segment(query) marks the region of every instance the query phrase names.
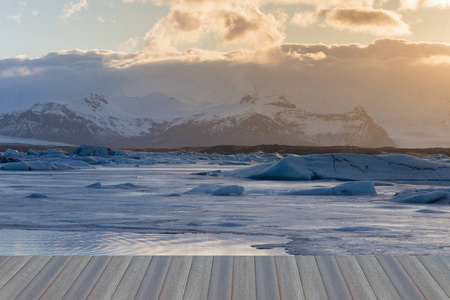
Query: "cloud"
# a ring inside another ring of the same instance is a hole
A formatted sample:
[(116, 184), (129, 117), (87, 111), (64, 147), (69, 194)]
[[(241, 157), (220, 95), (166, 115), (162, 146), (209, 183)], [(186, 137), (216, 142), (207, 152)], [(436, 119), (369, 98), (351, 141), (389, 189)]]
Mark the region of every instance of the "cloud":
[(16, 66), (18, 67), (13, 67), (6, 69), (2, 70), (0, 73), (0, 78), (5, 78), (24, 77), (39, 74), (44, 69), (40, 68), (32, 68), (24, 67)]
[(332, 27), (342, 30), (348, 30), (358, 32), (365, 32), (377, 35), (391, 36), (402, 35), (410, 35), (409, 25), (402, 21), (401, 16), (394, 12), (382, 9), (358, 8), (359, 9), (351, 8), (337, 8), (327, 11), (323, 11), (322, 13), (325, 17), (326, 24)]
[(448, 0), (400, 0), (400, 9), (405, 10), (415, 10), (419, 8), (420, 7), (435, 8), (439, 8), (443, 9), (450, 8), (450, 1)]
[(300, 27), (309, 27), (310, 25), (315, 24), (318, 20), (318, 16), (316, 12), (308, 11), (304, 11), (306, 12), (299, 12), (297, 13), (291, 18), (290, 23)]
[(373, 3), (379, 1), (369, 0), (322, 0), (318, 1), (316, 0), (240, 0), (242, 1), (236, 0), (121, 0), (125, 3), (142, 2), (152, 2), (158, 5), (177, 6), (177, 5), (184, 6), (191, 6), (212, 5), (219, 5), (225, 3), (241, 3), (245, 2), (257, 5), (268, 5), (272, 4), (283, 5), (312, 5), (318, 7), (324, 8), (335, 7), (372, 7)]
[(12, 20), (19, 24), (20, 24), (22, 19), (22, 15), (20, 14), (16, 14), (18, 15), (8, 16), (6, 17), (7, 19)]
[(439, 122), (448, 121), (450, 69), (450, 45), (441, 43), (413, 43), (405, 40), (384, 38), (367, 45), (356, 44), (338, 45), (310, 44), (281, 44), (266, 49), (244, 50), (224, 52), (193, 49), (171, 53), (124, 53), (97, 50), (89, 51), (76, 50), (55, 52), (38, 59), (17, 58), (0, 60), (0, 93), (2, 104), (15, 106), (37, 101), (66, 101), (77, 99), (91, 92), (102, 93), (108, 97), (121, 96), (142, 96), (155, 92), (161, 92), (184, 101), (195, 103), (212, 102), (216, 103), (237, 102), (243, 95), (257, 91), (258, 95), (282, 94), (306, 111), (321, 112), (341, 112), (350, 110), (357, 105), (362, 105), (376, 122), (384, 127), (394, 137), (408, 137), (408, 131), (422, 132), (439, 136), (434, 141), (448, 141), (448, 131), (439, 130)]
[(226, 49), (233, 47), (254, 49), (259, 48), (266, 48), (281, 43), (284, 39), (284, 34), (281, 29), (286, 21), (286, 17), (281, 15), (276, 17), (272, 14), (262, 12), (256, 5), (243, 2), (235, 3), (221, 2), (216, 5), (208, 5), (208, 1), (190, 1), (194, 3), (198, 3), (198, 7), (184, 6), (173, 6), (166, 17), (158, 21), (146, 35), (145, 39), (148, 45), (147, 50), (151, 52), (177, 52), (180, 47), (188, 48), (200, 43), (209, 43), (209, 48)]
[(97, 16), (96, 19), (99, 23), (105, 23), (105, 19), (103, 17), (99, 16)]
[(134, 37), (120, 43), (119, 47), (121, 51), (130, 52), (135, 51), (138, 46), (140, 39), (136, 37)]
[(65, 20), (69, 18), (76, 13), (79, 12), (84, 9), (87, 10), (88, 8), (88, 4), (87, 0), (79, 0), (79, 2), (75, 2), (75, 3), (71, 1), (70, 3), (66, 4), (60, 17), (60, 20)]
[(31, 14), (34, 16), (36, 16), (40, 13), (38, 11), (34, 10), (34, 12), (33, 10)]

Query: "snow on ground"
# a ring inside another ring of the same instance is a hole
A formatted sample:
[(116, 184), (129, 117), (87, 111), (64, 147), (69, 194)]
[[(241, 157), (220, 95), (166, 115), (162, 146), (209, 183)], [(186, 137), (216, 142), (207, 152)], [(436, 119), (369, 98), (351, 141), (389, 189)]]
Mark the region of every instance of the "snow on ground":
[[(119, 153), (107, 148), (84, 146), (70, 153), (56, 150), (21, 153), (9, 150), (0, 155), (1, 192), (0, 203), (0, 254), (55, 254), (62, 255), (85, 254), (229, 254), (233, 255), (302, 254), (450, 254), (450, 228), (442, 225), (448, 223), (450, 210), (450, 160), (444, 156), (419, 158), (403, 155), (384, 155), (374, 156), (348, 154), (292, 156), (258, 153), (231, 155), (195, 153)], [(24, 166), (42, 165), (42, 168), (12, 168), (13, 164)], [(47, 168), (63, 164), (77, 168)]]

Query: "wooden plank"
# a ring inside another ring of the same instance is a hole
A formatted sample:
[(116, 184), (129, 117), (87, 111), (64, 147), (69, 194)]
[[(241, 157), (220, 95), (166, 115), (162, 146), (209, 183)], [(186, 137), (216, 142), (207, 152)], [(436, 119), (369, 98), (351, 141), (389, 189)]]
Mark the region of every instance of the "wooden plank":
[(264, 299), (271, 300), (280, 299), (280, 293), (278, 283), (277, 272), (276, 268), (275, 259), (273, 256), (255, 256), (256, 287), (256, 291), (257, 299)]
[(450, 271), (450, 256), (438, 256), (439, 259), (446, 265), (447, 269), (449, 269)]
[(256, 289), (255, 266), (255, 258), (252, 256), (234, 256), (233, 267), (232, 299), (241, 299), (256, 300)]
[(78, 277), (64, 296), (63, 299), (68, 300), (73, 300), (86, 299), (90, 292), (110, 261), (112, 257), (104, 256), (95, 256), (91, 258), (91, 259)]
[(450, 270), (444, 265), (440, 259), (434, 256), (417, 256), (418, 259), (431, 275), (434, 279), (440, 286), (444, 290), (448, 297), (450, 297)]
[(73, 256), (64, 269), (60, 272), (56, 278), (47, 290), (43, 294), (40, 298), (40, 300), (45, 300), (62, 299), (67, 292), (78, 277), (86, 266), (92, 257), (90, 256)]
[(377, 299), (365, 275), (358, 262), (354, 256), (336, 256), (335, 258), (338, 264), (340, 269), (351, 295), (355, 299), (362, 299), (375, 300)]
[(209, 290), (208, 295), (208, 299), (215, 300), (220, 300), (224, 299), (228, 300), (231, 299), (232, 291), (232, 283), (233, 261), (233, 257), (229, 256), (214, 256), (213, 260)]
[(99, 278), (87, 298), (87, 299), (91, 300), (100, 299), (110, 299), (123, 276), (133, 256), (114, 256), (108, 264), (104, 271)]
[(175, 256), (173, 258), (163, 285), (159, 298), (161, 300), (174, 300), (178, 299), (181, 300), (183, 297), (191, 266), (192, 262), (192, 256)]
[(324, 285), (328, 294), (330, 298), (344, 300), (348, 299), (348, 300), (352, 299), (350, 292), (347, 286), (343, 276), (337, 263), (334, 257), (330, 256), (317, 256), (316, 259), (319, 270), (323, 280)]
[(400, 263), (422, 293), (427, 299), (448, 299), (446, 293), (444, 292), (426, 269), (415, 256), (399, 256), (395, 258), (400, 262)]
[(144, 276), (152, 259), (152, 256), (137, 256), (133, 257), (128, 267), (116, 289), (111, 299), (114, 300), (130, 299), (134, 299), (138, 291)]
[(49, 262), (52, 257), (50, 256), (34, 256), (0, 289), (0, 299), (15, 299), (22, 291), (45, 266)]
[(45, 266), (33, 279), (18, 296), (15, 300), (26, 300), (34, 298), (39, 298), (52, 283), (57, 276), (64, 268), (70, 260), (72, 258), (68, 256), (54, 256)]
[(0, 267), (7, 261), (12, 257), (10, 256), (0, 256)]
[(185, 300), (196, 300), (207, 299), (210, 282), (212, 266), (213, 258), (212, 256), (194, 256), (193, 259), (190, 271), (183, 298)]
[(13, 257), (12, 257), (7, 261), (0, 267), (0, 288), (2, 288), (20, 269), (33, 257), (31, 256), (15, 256)]
[(378, 261), (375, 256), (355, 256), (370, 285), (373, 291), (378, 299), (382, 299), (401, 300), (401, 298), (394, 286)]
[(425, 299), (420, 291), (409, 276), (408, 274), (400, 264), (394, 257), (390, 256), (376, 256), (377, 260), (379, 261), (385, 272), (393, 284), (402, 299), (408, 299), (412, 300), (417, 299)]
[(276, 256), (275, 258), (277, 273), (280, 295), (280, 299), (304, 299), (304, 296), (295, 257), (291, 256)]
[(296, 256), (295, 258), (296, 260), (305, 299), (320, 300), (327, 300), (328, 298), (326, 290), (316, 262), (315, 257), (311, 256)]
[(140, 299), (145, 300), (158, 299), (159, 296), (164, 283), (165, 278), (171, 262), (172, 258), (171, 256), (154, 256), (151, 261), (137, 293), (135, 299), (140, 300)]

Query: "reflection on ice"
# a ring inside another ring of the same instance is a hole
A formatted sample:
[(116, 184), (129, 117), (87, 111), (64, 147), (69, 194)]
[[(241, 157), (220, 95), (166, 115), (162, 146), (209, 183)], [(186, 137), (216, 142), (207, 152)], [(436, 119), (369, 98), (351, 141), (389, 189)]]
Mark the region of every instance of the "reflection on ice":
[(250, 236), (230, 234), (195, 234), (191, 233), (179, 234), (160, 234), (90, 231), (73, 232), (69, 231), (21, 230), (0, 230), (0, 238), (2, 242), (0, 249), (2, 255), (34, 255), (38, 254), (53, 255), (285, 255), (285, 249), (274, 247), (270, 249), (258, 250), (251, 245), (262, 243), (260, 242), (282, 245), (288, 242), (287, 238), (268, 236)]

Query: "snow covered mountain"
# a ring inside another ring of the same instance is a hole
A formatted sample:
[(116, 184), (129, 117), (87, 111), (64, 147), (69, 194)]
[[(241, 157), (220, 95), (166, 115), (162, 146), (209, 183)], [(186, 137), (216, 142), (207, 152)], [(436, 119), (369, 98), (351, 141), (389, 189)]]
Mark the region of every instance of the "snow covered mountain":
[(221, 144), (251, 145), (260, 144), (313, 145), (345, 145), (369, 147), (392, 146), (394, 143), (383, 128), (374, 123), (362, 107), (356, 107), (353, 111), (342, 114), (316, 114), (301, 110), (283, 96), (272, 96), (261, 98), (246, 95), (237, 103), (200, 108), (194, 107), (160, 93), (155, 93), (146, 97), (138, 98), (121, 98), (107, 99), (101, 95), (94, 94), (71, 103), (45, 103), (35, 104), (26, 110), (0, 115), (0, 135), (41, 139), (76, 144), (88, 143), (98, 145), (138, 147), (155, 146), (207, 146)]
[(307, 112), (297, 108), (295, 104), (291, 103), (283, 96), (276, 97), (272, 96), (261, 98), (246, 95), (237, 103), (207, 108), (190, 118), (185, 122), (171, 126), (161, 135), (155, 138), (156, 144), (164, 144), (169, 146), (184, 145), (196, 146), (225, 144), (246, 145), (269, 144), (300, 145), (322, 145), (326, 146), (337, 145), (343, 145), (369, 147), (393, 146), (394, 142), (389, 137), (385, 130), (376, 124), (372, 120), (362, 107), (356, 107), (353, 111), (342, 114), (318, 114)]

